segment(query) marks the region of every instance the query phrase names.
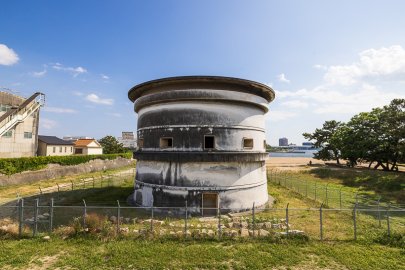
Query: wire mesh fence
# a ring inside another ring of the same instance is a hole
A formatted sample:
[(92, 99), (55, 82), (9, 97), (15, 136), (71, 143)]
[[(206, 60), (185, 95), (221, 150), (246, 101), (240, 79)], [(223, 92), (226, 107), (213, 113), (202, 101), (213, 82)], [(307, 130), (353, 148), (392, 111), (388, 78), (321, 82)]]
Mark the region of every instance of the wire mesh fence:
[[(20, 199), (17, 206), (0, 206), (2, 217), (0, 230), (1, 234), (14, 233), (16, 237), (35, 236), (46, 233), (59, 233), (63, 232), (76, 233), (87, 233), (114, 236), (122, 235), (134, 237), (175, 237), (200, 239), (211, 238), (278, 237), (303, 237), (314, 239), (333, 241), (364, 239), (380, 235), (405, 234), (405, 209), (396, 209), (384, 208), (376, 209), (355, 207), (351, 208), (326, 208), (322, 205), (318, 208), (291, 208), (287, 205), (283, 208), (257, 208), (253, 205), (250, 211), (239, 212), (240, 209), (208, 208), (203, 209), (199, 208), (195, 209), (186, 206), (182, 207), (143, 207), (121, 206), (118, 201), (115, 206), (106, 206), (90, 205), (83, 201), (82, 205), (57, 205), (53, 199), (48, 205), (39, 205), (39, 200), (35, 199), (33, 204), (26, 204), (24, 199)], [(215, 215), (207, 217), (200, 215), (210, 209)]]
[(324, 204), (326, 206), (332, 208), (351, 208), (355, 205), (361, 208), (371, 208), (375, 209), (382, 208), (392, 208), (401, 209), (405, 208), (405, 205), (393, 204), (385, 200), (379, 196), (366, 193), (362, 194), (359, 190), (354, 193), (351, 191), (346, 191), (344, 186), (339, 186), (328, 183), (324, 183), (316, 181), (309, 181), (306, 179), (302, 179), (295, 174), (292, 174), (286, 171), (282, 171), (274, 169), (267, 171), (267, 178), (271, 183), (280, 185), (289, 189), (306, 197)]

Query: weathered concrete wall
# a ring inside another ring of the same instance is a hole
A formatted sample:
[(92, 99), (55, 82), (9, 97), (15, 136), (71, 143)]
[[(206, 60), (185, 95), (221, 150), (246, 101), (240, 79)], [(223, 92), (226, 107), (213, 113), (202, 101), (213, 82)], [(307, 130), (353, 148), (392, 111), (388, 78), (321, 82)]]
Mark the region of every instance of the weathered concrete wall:
[[(253, 203), (257, 206), (265, 204), (268, 200), (265, 160), (265, 126), (264, 115), (268, 110), (267, 105), (275, 96), (271, 88), (255, 82), (233, 78), (201, 76), (168, 78), (149, 82), (136, 86), (130, 90), (129, 97), (134, 103), (134, 108), (138, 115), (138, 126), (137, 135), (143, 142), (143, 147), (134, 153), (138, 161), (134, 197), (135, 203), (139, 205), (163, 207), (184, 206), (186, 201), (191, 208), (198, 212), (201, 207), (204, 194), (217, 194), (219, 207), (235, 210), (240, 208), (247, 209), (252, 207)], [(205, 136), (215, 137), (214, 147), (204, 148)], [(170, 138), (172, 145), (168, 147), (159, 145), (164, 138)], [(248, 144), (244, 145), (244, 141), (254, 142)]]
[[(39, 116), (39, 109), (37, 112), (27, 118), (21, 123), (17, 124), (12, 130), (12, 137), (0, 137), (0, 158), (5, 158), (26, 157), (35, 156), (37, 148), (37, 144)], [(0, 91), (0, 104), (17, 106), (21, 105), (24, 101), (24, 99), (8, 93)], [(24, 138), (24, 132), (32, 132), (32, 138)], [(6, 112), (0, 112), (0, 115), (4, 114)]]
[(129, 165), (133, 160), (122, 158), (118, 158), (114, 160), (93, 160), (86, 163), (70, 166), (63, 166), (56, 164), (51, 164), (45, 169), (20, 173), (8, 176), (4, 175), (0, 175), (0, 186), (15, 184), (32, 183), (37, 181), (56, 178), (64, 176), (101, 171), (107, 169), (112, 169), (121, 167)]

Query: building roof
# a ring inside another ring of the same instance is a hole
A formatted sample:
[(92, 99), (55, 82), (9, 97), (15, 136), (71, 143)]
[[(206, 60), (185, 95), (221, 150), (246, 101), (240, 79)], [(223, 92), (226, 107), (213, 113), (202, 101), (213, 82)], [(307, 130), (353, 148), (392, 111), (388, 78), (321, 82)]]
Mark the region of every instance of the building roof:
[(73, 145), (73, 143), (68, 141), (66, 141), (55, 136), (49, 136), (39, 135), (37, 139), (49, 145)]
[(94, 142), (99, 146), (97, 147), (101, 147), (101, 145), (94, 139), (79, 139), (74, 142), (75, 147), (89, 147), (87, 146), (93, 142)]
[(228, 90), (232, 90), (232, 87), (243, 88), (246, 92), (258, 95), (264, 98), (270, 103), (275, 97), (275, 93), (273, 89), (267, 85), (253, 81), (238, 78), (218, 76), (180, 76), (178, 77), (171, 77), (154, 80), (142, 83), (135, 86), (130, 89), (128, 93), (128, 98), (133, 102), (144, 94), (152, 89), (156, 89), (158, 88), (163, 89), (166, 91), (170, 91), (170, 86), (182, 86), (187, 88), (191, 85), (194, 85), (198, 87), (202, 85), (208, 85), (212, 86), (216, 84), (228, 85)]

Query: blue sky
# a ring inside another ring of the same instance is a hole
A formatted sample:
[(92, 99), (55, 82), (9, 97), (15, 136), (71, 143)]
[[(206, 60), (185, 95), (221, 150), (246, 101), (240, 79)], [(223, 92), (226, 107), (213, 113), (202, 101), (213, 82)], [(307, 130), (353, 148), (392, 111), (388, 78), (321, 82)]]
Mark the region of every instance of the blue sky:
[(236, 1), (19, 1), (5, 0), (0, 2), (0, 87), (13, 89), (25, 97), (39, 90), (46, 94), (46, 105), (41, 112), (40, 134), (61, 136), (80, 135), (100, 138), (108, 134), (119, 136), (122, 131), (136, 131), (136, 116), (127, 97), (128, 90), (136, 84), (161, 77), (186, 75), (213, 75), (238, 77), (257, 81), (271, 85), (276, 92), (276, 99), (270, 106), (266, 122), (268, 142), (277, 145), (279, 137), (287, 137), (291, 142), (300, 144), (304, 141), (301, 134), (321, 126), (324, 121), (334, 119), (346, 121), (355, 113), (386, 104), (393, 98), (405, 98), (405, 1)]

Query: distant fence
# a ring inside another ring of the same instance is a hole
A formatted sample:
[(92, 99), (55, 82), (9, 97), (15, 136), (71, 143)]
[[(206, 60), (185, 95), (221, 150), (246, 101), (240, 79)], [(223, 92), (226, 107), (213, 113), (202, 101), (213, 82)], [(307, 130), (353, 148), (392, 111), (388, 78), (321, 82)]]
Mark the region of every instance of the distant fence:
[[(251, 210), (239, 209), (245, 212), (241, 215), (236, 213), (238, 209), (208, 208), (203, 209), (199, 208), (183, 207), (139, 207), (121, 206), (119, 202), (114, 206), (100, 206), (88, 205), (84, 199), (82, 205), (57, 205), (52, 198), (48, 205), (39, 205), (39, 199), (35, 199), (33, 204), (26, 204), (24, 199), (19, 199), (18, 205), (6, 206), (1, 206), (0, 211), (3, 217), (0, 221), (0, 234), (6, 234), (14, 228), (14, 236), (36, 236), (42, 233), (59, 233), (64, 230), (86, 233), (117, 235), (124, 235), (136, 237), (187, 237), (199, 239), (204, 238), (274, 237), (286, 237), (293, 236), (324, 240), (351, 240), (363, 239), (380, 235), (405, 234), (405, 209), (393, 209), (382, 207), (378, 210), (360, 207), (335, 209), (325, 208), (323, 204), (318, 208), (290, 208), (288, 204), (283, 208), (257, 208), (253, 205)], [(214, 211), (215, 215), (210, 217), (203, 217), (199, 214), (207, 210)]]
[(280, 185), (313, 200), (317, 201), (331, 208), (351, 208), (356, 205), (360, 208), (370, 208), (378, 210), (380, 208), (386, 208), (401, 209), (405, 208), (405, 205), (393, 204), (387, 201), (383, 201), (381, 197), (375, 196), (368, 194), (363, 194), (359, 192), (354, 193), (345, 191), (343, 186), (339, 188), (324, 182), (322, 183), (315, 181), (309, 181), (301, 179), (295, 175), (284, 171), (274, 169), (267, 171), (267, 179), (272, 183)]
[(45, 198), (51, 195), (55, 200), (59, 200), (59, 199), (63, 193), (76, 190), (85, 190), (90, 189), (107, 187), (114, 186), (118, 186), (125, 181), (129, 179), (133, 180), (135, 176), (135, 169), (130, 169), (122, 172), (112, 173), (107, 174), (102, 172), (91, 177), (82, 178), (59, 184), (59, 183), (49, 187), (44, 187), (39, 184), (37, 189), (33, 191), (27, 192), (20, 192), (17, 187), (15, 193), (15, 197), (1, 198), (0, 199), (3, 203), (17, 201), (24, 198), (27, 200), (33, 200), (37, 198), (42, 202), (41, 198)]

